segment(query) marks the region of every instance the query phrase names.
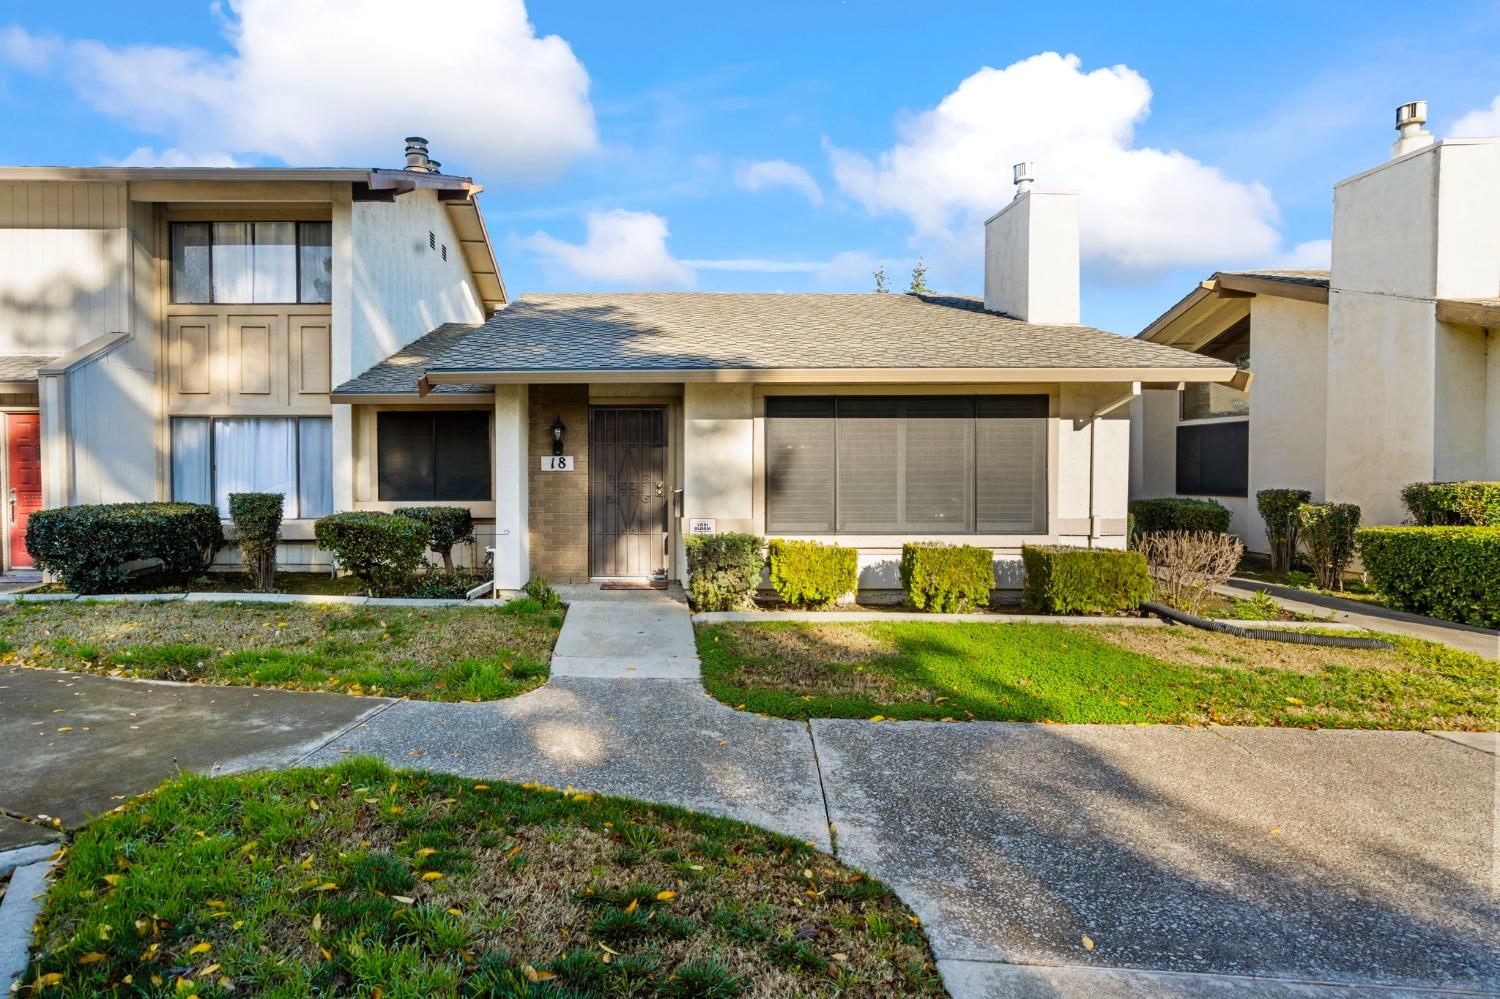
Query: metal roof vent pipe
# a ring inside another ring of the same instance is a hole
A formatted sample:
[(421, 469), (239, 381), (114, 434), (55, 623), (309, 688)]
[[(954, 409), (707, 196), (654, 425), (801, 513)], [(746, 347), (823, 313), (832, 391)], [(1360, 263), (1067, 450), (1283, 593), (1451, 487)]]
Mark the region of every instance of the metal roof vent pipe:
[(1423, 128), (1427, 120), (1427, 101), (1419, 100), (1399, 106), (1396, 110), (1396, 126), (1399, 136), (1392, 148), (1392, 158), (1396, 158), (1433, 144), (1434, 140), (1432, 134)]
[(1013, 182), (1016, 188), (1014, 196), (1017, 199), (1031, 190), (1035, 177), (1034, 162), (1026, 161), (1013, 165)]
[(409, 171), (426, 173), (435, 171), (437, 164), (430, 160), (428, 153), (428, 139), (418, 136), (408, 136), (405, 140), (406, 144), (405, 151), (406, 164), (405, 169)]

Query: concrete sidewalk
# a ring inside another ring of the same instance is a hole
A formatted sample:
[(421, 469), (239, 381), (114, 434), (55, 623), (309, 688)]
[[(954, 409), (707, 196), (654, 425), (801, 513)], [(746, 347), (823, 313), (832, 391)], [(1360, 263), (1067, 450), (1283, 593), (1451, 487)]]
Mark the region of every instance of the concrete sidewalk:
[(553, 653), (551, 672), (554, 677), (583, 677), (605, 679), (657, 679), (698, 680), (700, 672), (690, 614), (680, 595), (658, 590), (602, 590), (595, 586), (564, 586), (558, 588), (568, 605), (567, 615)]

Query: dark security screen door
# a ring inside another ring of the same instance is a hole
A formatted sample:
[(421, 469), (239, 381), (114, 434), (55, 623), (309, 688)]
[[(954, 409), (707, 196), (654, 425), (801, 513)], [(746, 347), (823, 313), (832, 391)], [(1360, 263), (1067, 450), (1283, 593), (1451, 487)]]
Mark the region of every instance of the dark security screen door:
[(668, 510), (666, 413), (662, 407), (591, 408), (589, 461), (591, 542), (591, 574), (602, 577), (649, 577), (665, 571), (667, 562)]

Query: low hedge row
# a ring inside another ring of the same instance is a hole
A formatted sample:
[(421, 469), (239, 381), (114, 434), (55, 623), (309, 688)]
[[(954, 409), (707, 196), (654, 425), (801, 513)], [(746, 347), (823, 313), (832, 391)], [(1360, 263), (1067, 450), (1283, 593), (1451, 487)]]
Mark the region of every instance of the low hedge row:
[(318, 547), (334, 554), (339, 566), (355, 574), (365, 585), (370, 596), (400, 595), (406, 590), (423, 562), (430, 535), (429, 525), (412, 518), (379, 512), (344, 512), (322, 517), (315, 522), (314, 531)]
[(793, 607), (819, 609), (828, 607), (845, 595), (853, 592), (858, 586), (858, 552), (855, 548), (822, 544), (812, 541), (773, 539), (768, 544), (769, 579), (782, 600)]
[(1213, 500), (1184, 498), (1158, 498), (1132, 501), (1129, 505), (1133, 533), (1140, 534), (1173, 531), (1207, 531), (1225, 534), (1229, 531), (1232, 515), (1231, 509)]
[(70, 590), (86, 595), (117, 591), (131, 574), (130, 563), (159, 561), (162, 574), (174, 583), (189, 580), (205, 573), (225, 540), (217, 510), (210, 505), (182, 503), (126, 503), (95, 505), (81, 505), (37, 511), (29, 517), (25, 545), (40, 569), (57, 574)]
[(1361, 529), (1356, 533), (1360, 557), (1373, 583), (1395, 608), (1483, 627), (1500, 627), (1500, 527), (1378, 527)]
[(1116, 614), (1135, 609), (1153, 593), (1146, 558), (1139, 551), (1061, 546), (1022, 546), (1022, 558), (1026, 573), (1022, 601), (1025, 608), (1033, 612), (1056, 614)]
[(1418, 526), (1481, 526), (1500, 527), (1500, 482), (1470, 481), (1453, 482), (1420, 482), (1408, 484), (1401, 490), (1401, 499)]
[(964, 545), (952, 545), (936, 542), (904, 544), (900, 566), (900, 579), (909, 604), (915, 609), (943, 613), (987, 607), (994, 584), (993, 554), (990, 549)]
[(700, 611), (722, 611), (740, 609), (753, 606), (753, 594), (759, 583), (765, 562), (762, 553), (765, 543), (763, 539), (755, 535), (731, 532), (713, 535), (688, 535), (683, 538), (689, 574), (687, 591), (694, 608)]

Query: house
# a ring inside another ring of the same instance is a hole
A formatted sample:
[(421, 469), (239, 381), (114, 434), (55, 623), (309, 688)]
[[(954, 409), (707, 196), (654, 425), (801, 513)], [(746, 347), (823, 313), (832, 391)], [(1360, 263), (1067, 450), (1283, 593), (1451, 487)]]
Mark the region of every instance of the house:
[[(334, 510), (389, 508), (374, 477), (374, 412), (390, 409), (398, 432), (413, 434), (421, 420), (450, 410), (441, 394), (403, 417), (401, 404), (364, 410), (334, 403), (329, 390), (446, 322), (477, 323), (506, 303), (506, 292), (478, 209), (479, 184), (439, 172), (422, 138), (410, 138), (401, 169), (0, 168), (0, 409), (5, 425), (0, 484), (9, 500), (2, 551), (4, 568), (30, 565), (24, 542), (26, 518), (34, 509), (80, 503), (176, 499), (216, 503), (225, 515), (231, 491), (272, 490), (287, 494), (281, 561), (292, 568), (329, 564), (311, 543), (313, 519)], [(463, 497), (482, 516), (492, 515), (488, 470), (464, 472), (483, 481)], [(488, 403), (478, 438), (488, 441)]]
[[(446, 322), (335, 387), (331, 401), (353, 413), (355, 480), (373, 483), (375, 501), (419, 487), (448, 502), (472, 499), (492, 474), (496, 589), (513, 592), (536, 573), (554, 580), (684, 578), (684, 535), (734, 531), (835, 542), (859, 548), (862, 589), (895, 589), (900, 546), (918, 540), (965, 542), (994, 550), (998, 586), (1017, 587), (1023, 542), (1124, 547), (1129, 459), (1128, 405), (1145, 385), (1244, 386), (1249, 375), (1228, 361), (1079, 325), (1078, 198), (1073, 194), (1033, 190), (1028, 165), (1019, 166), (1015, 199), (986, 223), (984, 299), (878, 294), (551, 294), (522, 296), (483, 322)], [(421, 459), (433, 442), (435, 474)]]
[(1332, 265), (1328, 271), (1255, 270), (1215, 273), (1140, 333), (1138, 341), (1175, 346), (1256, 371), (1253, 389), (1191, 384), (1147, 391), (1132, 406), (1131, 498), (1178, 496), (1211, 497), (1232, 508), (1234, 529), (1254, 552), (1268, 548), (1253, 496), (1265, 488), (1307, 488), (1315, 499), (1357, 503), (1365, 525), (1397, 524), (1404, 518), (1399, 489), (1414, 481), (1500, 478), (1500, 139), (1449, 139), (1437, 143), (1425, 130), (1426, 102), (1397, 109), (1398, 138), (1389, 161), (1334, 185)]

